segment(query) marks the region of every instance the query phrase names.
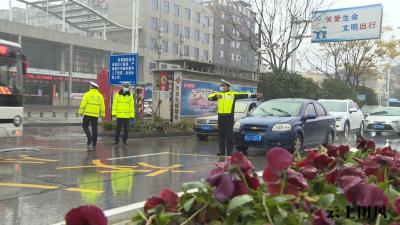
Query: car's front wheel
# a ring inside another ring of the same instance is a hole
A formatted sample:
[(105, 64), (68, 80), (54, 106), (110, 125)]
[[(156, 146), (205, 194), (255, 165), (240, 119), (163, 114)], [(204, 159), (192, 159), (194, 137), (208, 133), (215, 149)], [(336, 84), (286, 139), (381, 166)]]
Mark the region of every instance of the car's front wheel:
[(292, 151), (292, 155), (293, 153), (294, 158), (300, 158), (303, 153), (303, 137), (302, 135), (298, 133), (295, 137), (293, 146)]
[(327, 145), (332, 145), (334, 141), (334, 135), (333, 131), (330, 131), (327, 136), (324, 144)]

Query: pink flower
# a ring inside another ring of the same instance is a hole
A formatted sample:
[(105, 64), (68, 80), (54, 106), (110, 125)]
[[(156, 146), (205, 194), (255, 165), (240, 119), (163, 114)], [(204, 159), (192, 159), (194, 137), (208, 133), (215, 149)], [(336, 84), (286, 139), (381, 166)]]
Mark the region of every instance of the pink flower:
[(314, 167), (303, 167), (299, 169), (301, 170), (300, 171), (306, 179), (311, 180), (313, 180), (317, 175), (317, 169)]
[(254, 170), (254, 167), (250, 160), (248, 160), (240, 151), (236, 151), (230, 158), (231, 162), (231, 165), (237, 166), (243, 173), (246, 173), (251, 170)]
[(322, 210), (319, 210), (313, 213), (313, 225), (334, 225), (334, 223), (330, 218), (329, 220), (328, 215), (326, 211)]
[(292, 153), (291, 155), (286, 149), (278, 147), (269, 150), (266, 155), (268, 168), (269, 167), (276, 171), (280, 171), (284, 170), (288, 168), (292, 165), (293, 161)]
[(400, 214), (400, 198), (397, 198), (394, 203), (394, 207), (395, 211), (399, 216)]
[(217, 187), (214, 193), (215, 198), (220, 202), (225, 202), (233, 197), (234, 193), (234, 184), (231, 176), (227, 174), (223, 174)]
[(76, 208), (72, 209), (67, 213), (65, 217), (66, 225), (107, 225), (107, 219), (102, 211), (102, 210), (95, 206), (91, 205), (85, 205), (87, 206), (83, 206)]

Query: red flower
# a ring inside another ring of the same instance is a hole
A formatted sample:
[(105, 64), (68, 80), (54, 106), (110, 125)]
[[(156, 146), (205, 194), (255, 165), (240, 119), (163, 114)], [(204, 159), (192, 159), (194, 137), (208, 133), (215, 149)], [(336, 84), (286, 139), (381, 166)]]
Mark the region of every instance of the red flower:
[(95, 206), (91, 205), (87, 205), (72, 209), (67, 213), (65, 217), (66, 225), (107, 225), (107, 219), (102, 211), (102, 210)]
[(234, 184), (234, 192), (233, 197), (239, 196), (241, 195), (248, 194), (249, 191), (247, 187), (246, 188), (246, 184), (243, 181), (239, 180), (240, 181), (235, 181)]
[(246, 176), (245, 178), (247, 183), (249, 187), (250, 188), (254, 190), (257, 190), (258, 189), (260, 185), (260, 182), (258, 178), (259, 177), (255, 177), (247, 175)]
[(268, 166), (264, 169), (263, 174), (263, 180), (266, 182), (275, 182), (279, 181), (280, 176), (279, 171), (277, 171), (272, 168)]
[[(361, 178), (353, 176), (349, 176), (345, 175), (347, 176), (338, 177), (337, 179), (337, 183), (340, 188), (346, 193), (346, 192), (351, 191), (351, 189), (356, 187), (363, 181)], [(350, 197), (354, 197), (356, 196), (352, 196)]]
[(303, 191), (307, 189), (308, 187), (308, 185), (302, 174), (290, 168), (289, 168), (287, 172), (287, 179), (288, 183), (292, 184), (298, 190)]
[(239, 167), (242, 172), (245, 173), (251, 170), (254, 170), (254, 167), (252, 163), (239, 151), (237, 151), (230, 157), (231, 165), (233, 165)]
[(329, 146), (326, 146), (328, 151), (327, 152), (328, 156), (331, 157), (340, 157), (344, 158), (345, 154), (350, 151), (350, 150), (349, 146), (345, 145), (341, 145), (337, 147), (338, 146), (331, 145), (327, 145)]
[(347, 176), (351, 176), (358, 177), (362, 179), (366, 178), (363, 172), (363, 171), (358, 168), (352, 167), (342, 167), (338, 172), (338, 177)]
[(361, 138), (357, 140), (357, 149), (362, 149), (362, 151), (365, 147), (367, 141), (365, 139)]
[(328, 218), (328, 215), (326, 211), (322, 210), (319, 210), (314, 213), (313, 214), (313, 225), (334, 225), (334, 222)]
[(319, 156), (314, 159), (314, 166), (318, 169), (323, 169), (328, 167), (334, 160), (335, 159), (331, 158), (327, 155), (324, 154)]
[(370, 158), (368, 158), (363, 161), (363, 166), (365, 174), (369, 176), (375, 176), (377, 177), (377, 181), (380, 182), (384, 181), (384, 168), (382, 167), (381, 166), (377, 160), (373, 160)]
[(388, 147), (381, 148), (377, 148), (371, 155), (373, 155), (377, 154), (386, 156), (393, 157), (395, 156), (395, 152), (393, 151), (392, 150), (390, 146), (386, 146)]
[(365, 150), (369, 150), (370, 149), (371, 150), (375, 150), (375, 145), (376, 147), (375, 142), (368, 140), (365, 146)]
[(399, 215), (400, 215), (400, 198), (397, 198), (394, 203), (395, 212)]
[(338, 172), (337, 168), (334, 168), (334, 169), (325, 174), (325, 179), (328, 183), (332, 184), (335, 183), (337, 178)]
[(303, 167), (299, 169), (301, 170), (300, 171), (305, 178), (311, 180), (313, 180), (317, 175), (317, 169), (314, 167)]
[(218, 168), (213, 170), (212, 170), (206, 180), (210, 185), (214, 187), (218, 186), (219, 183), (221, 178), (225, 171)]
[(293, 161), (291, 160), (293, 159), (292, 154), (289, 153), (286, 149), (278, 147), (269, 150), (266, 155), (268, 166), (269, 167), (275, 171), (279, 172), (288, 168), (292, 165)]
[(178, 206), (179, 200), (178, 201), (178, 196), (176, 193), (169, 189), (163, 189), (160, 193), (161, 200), (162, 199), (165, 203), (166, 207), (166, 211), (173, 212), (175, 212)]
[(313, 151), (309, 151), (306, 157), (306, 158), (299, 162), (297, 164), (298, 167), (305, 167), (312, 166), (312, 167), (314, 166), (314, 162), (315, 158), (316, 158), (321, 155), (315, 150), (311, 150)]
[(160, 205), (163, 205), (164, 204), (164, 200), (163, 199), (159, 197), (153, 197), (155, 196), (148, 198), (145, 203), (144, 207), (144, 211), (147, 212), (147, 211), (152, 209)]
[(372, 141), (361, 138), (357, 140), (357, 148), (363, 150), (375, 150), (375, 143)]
[(377, 207), (387, 206), (389, 200), (388, 199), (385, 195), (383, 191), (377, 186), (372, 184), (362, 183), (358, 188), (357, 193), (356, 200), (355, 204), (359, 206), (366, 206), (364, 207), (373, 206), (379, 206)]
[(272, 182), (267, 182), (268, 188), (268, 192), (273, 195), (274, 195), (280, 194), (281, 188), (282, 190), (282, 185), (284, 185), (283, 193), (285, 194), (289, 194), (293, 195), (298, 196), (299, 192), (299, 191), (303, 191), (307, 189), (308, 185), (304, 178), (302, 174), (294, 170), (289, 168), (287, 171), (287, 179), (286, 183), (283, 183), (283, 181), (279, 182), (279, 178), (278, 180), (272, 180)]
[(227, 174), (223, 174), (217, 187), (214, 193), (215, 198), (220, 202), (224, 202), (232, 198), (234, 194), (234, 184), (231, 176)]

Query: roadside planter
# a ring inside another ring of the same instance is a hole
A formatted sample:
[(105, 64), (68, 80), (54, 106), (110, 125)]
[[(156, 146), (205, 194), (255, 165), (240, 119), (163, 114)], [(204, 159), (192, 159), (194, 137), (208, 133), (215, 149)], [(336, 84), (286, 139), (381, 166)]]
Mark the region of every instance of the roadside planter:
[(183, 194), (179, 196), (175, 193), (168, 189), (162, 190), (159, 195), (148, 198), (142, 211), (137, 211), (132, 220), (132, 224), (139, 225), (165, 225), (186, 224), (195, 225), (200, 224), (217, 225), (228, 224), (261, 225), (331, 225), (335, 224), (352, 225), (400, 225), (400, 154), (389, 147), (381, 148), (376, 148), (372, 141), (361, 139), (357, 141), (357, 151), (351, 152), (348, 146), (328, 146), (321, 151), (313, 149), (303, 158), (295, 162), (289, 152), (282, 148), (275, 148), (268, 151), (266, 155), (267, 164), (260, 178), (254, 172), (254, 166), (245, 156), (237, 152), (223, 162), (216, 163), (215, 167), (204, 181), (187, 183), (182, 186)]

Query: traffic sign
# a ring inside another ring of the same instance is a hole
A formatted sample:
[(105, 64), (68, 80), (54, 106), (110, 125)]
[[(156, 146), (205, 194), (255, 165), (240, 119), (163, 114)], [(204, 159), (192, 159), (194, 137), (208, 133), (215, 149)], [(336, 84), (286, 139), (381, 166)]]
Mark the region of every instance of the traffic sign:
[(132, 54), (110, 55), (109, 75), (109, 79), (110, 85), (117, 85), (125, 82), (129, 82), (132, 86), (137, 84), (137, 75), (138, 71), (137, 64), (138, 55), (135, 53), (130, 53)]

